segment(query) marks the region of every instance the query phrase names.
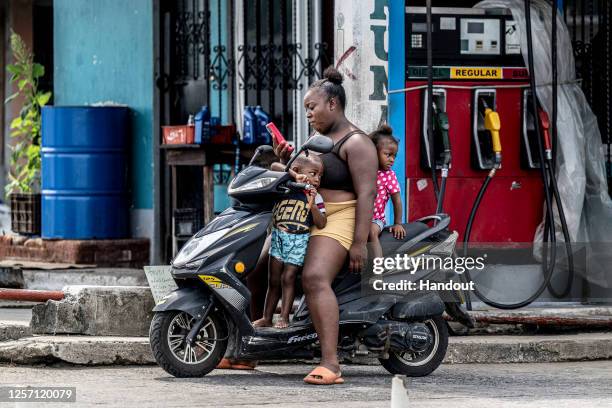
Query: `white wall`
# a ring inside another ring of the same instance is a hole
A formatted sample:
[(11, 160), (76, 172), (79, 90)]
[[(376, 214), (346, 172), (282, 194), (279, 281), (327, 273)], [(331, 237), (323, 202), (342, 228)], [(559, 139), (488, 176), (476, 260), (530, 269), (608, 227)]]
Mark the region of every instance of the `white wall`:
[[(344, 84), (347, 95), (347, 117), (364, 131), (371, 132), (382, 122), (387, 122), (387, 83), (388, 71), (387, 67), (388, 53), (388, 0), (361, 0), (357, 1), (335, 1), (335, 62), (344, 77)], [(343, 62), (339, 60), (344, 57)]]

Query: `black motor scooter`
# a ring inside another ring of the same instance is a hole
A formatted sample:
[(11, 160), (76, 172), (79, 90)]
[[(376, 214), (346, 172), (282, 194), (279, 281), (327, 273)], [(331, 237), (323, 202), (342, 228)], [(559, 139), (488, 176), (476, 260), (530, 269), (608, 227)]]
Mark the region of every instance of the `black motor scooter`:
[[(307, 188), (304, 184), (293, 182), (286, 172), (277, 172), (253, 165), (259, 150), (249, 165), (233, 179), (227, 190), (234, 204), (213, 220), (187, 242), (172, 262), (172, 275), (179, 288), (160, 300), (153, 310), (155, 314), (150, 327), (150, 344), (157, 363), (175, 377), (201, 377), (213, 370), (224, 356), (242, 360), (312, 359), (320, 355), (316, 333), (303, 298), (288, 328), (253, 328), (248, 313), (251, 294), (245, 284), (245, 276), (254, 269), (267, 236), (272, 217), (271, 211), (275, 202), (285, 194)], [(361, 275), (349, 274), (346, 270), (340, 273), (333, 286), (339, 304), (340, 332), (338, 347), (340, 357), (363, 355), (375, 356), (390, 373), (417, 376), (426, 376), (438, 367), (445, 355), (448, 342), (448, 328), (442, 317), (446, 305), (436, 292), (412, 291), (408, 294), (399, 292), (377, 292), (365, 290)], [(407, 253), (429, 256), (452, 256), (457, 235), (448, 230), (450, 219), (443, 213), (403, 225), (407, 232), (404, 240), (397, 240), (387, 231), (380, 238), (385, 256)], [(333, 146), (329, 137), (313, 136), (294, 154), (287, 168), (301, 151), (330, 152)], [(437, 270), (421, 270), (415, 273), (396, 272), (395, 280), (444, 279)], [(448, 313), (457, 315), (457, 304), (446, 303)]]

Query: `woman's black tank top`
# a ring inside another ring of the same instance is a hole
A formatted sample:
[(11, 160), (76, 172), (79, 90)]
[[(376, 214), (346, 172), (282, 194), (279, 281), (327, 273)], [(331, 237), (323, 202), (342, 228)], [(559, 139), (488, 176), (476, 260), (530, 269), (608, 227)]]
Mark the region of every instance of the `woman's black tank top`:
[(354, 134), (363, 133), (361, 130), (354, 130), (347, 134), (335, 144), (331, 152), (323, 154), (320, 156), (324, 165), (324, 170), (320, 185), (320, 188), (335, 190), (341, 190), (350, 192), (354, 192), (354, 188), (352, 178), (346, 161), (341, 158), (339, 154), (339, 151), (343, 144)]

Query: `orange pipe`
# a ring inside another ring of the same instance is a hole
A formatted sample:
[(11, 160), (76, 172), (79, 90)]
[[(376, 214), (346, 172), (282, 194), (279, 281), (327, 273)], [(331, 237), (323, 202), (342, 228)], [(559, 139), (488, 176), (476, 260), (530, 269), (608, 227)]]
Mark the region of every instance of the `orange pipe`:
[(10, 289), (0, 288), (0, 299), (4, 300), (25, 301), (40, 302), (44, 302), (48, 300), (54, 300), (58, 301), (64, 299), (64, 293), (61, 291), (30, 290), (22, 289)]

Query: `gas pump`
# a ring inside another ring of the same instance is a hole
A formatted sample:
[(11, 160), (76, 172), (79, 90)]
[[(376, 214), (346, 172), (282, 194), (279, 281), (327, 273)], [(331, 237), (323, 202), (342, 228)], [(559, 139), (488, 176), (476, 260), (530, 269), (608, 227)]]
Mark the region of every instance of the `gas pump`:
[[(545, 252), (543, 265), (544, 283), (525, 301), (509, 304), (493, 302), (476, 289), (477, 295), (487, 304), (501, 308), (517, 308), (531, 303), (548, 287), (550, 293), (557, 297), (565, 297), (569, 292), (573, 278), (571, 248), (559, 195), (554, 178), (554, 143), (547, 129), (548, 119), (546, 113), (538, 108), (535, 96), (535, 80), (527, 74), (534, 71), (529, 29), (529, 72), (523, 62), (516, 24), (508, 10), (493, 10), (454, 8), (432, 8), (429, 1), (427, 8), (407, 7), (403, 26), (406, 39), (404, 82), (405, 117), (407, 214), (411, 220), (432, 211), (434, 205), (441, 212), (443, 199), (447, 197), (447, 211), (451, 216), (451, 227), (463, 232), (463, 242), (490, 243), (530, 243), (542, 216), (541, 202), (546, 200), (547, 218), (545, 236), (555, 242), (554, 221), (552, 215), (552, 197), (556, 199), (564, 232), (570, 268), (567, 288), (558, 295), (550, 283), (556, 260), (554, 244), (550, 256)], [(442, 186), (438, 194), (436, 168), (441, 170)], [(473, 223), (481, 203), (480, 222)], [(501, 138), (504, 142), (504, 160), (502, 168)], [(452, 144), (453, 172), (449, 173)], [(437, 202), (431, 200), (433, 188)], [(556, 100), (553, 109), (553, 118), (556, 114)], [(393, 80), (391, 68), (390, 83), (398, 83)], [(428, 172), (434, 175), (429, 183)], [(496, 183), (490, 182), (497, 173)], [(424, 34), (428, 40), (424, 49)], [(448, 155), (440, 154), (448, 148)], [(449, 159), (445, 168), (444, 157)]]
[[(485, 177), (495, 168), (497, 182), (490, 184), (478, 211), (478, 219), (486, 221), (473, 223), (469, 241), (483, 243), (506, 242), (532, 242), (534, 232), (542, 217), (542, 207), (533, 203), (543, 201), (542, 182), (538, 170), (521, 167), (522, 100), (524, 91), (529, 85), (527, 71), (520, 52), (520, 45), (511, 14), (506, 10), (489, 11), (467, 8), (432, 8), (432, 63), (433, 147), (427, 136), (428, 110), (426, 33), (427, 21), (426, 9), (421, 7), (407, 7), (405, 17), (406, 55), (405, 86), (405, 100), (407, 213), (411, 220), (441, 208), (451, 215), (451, 228), (460, 232), (460, 239), (464, 239), (471, 212), (471, 203), (475, 202)], [(439, 195), (434, 193), (430, 157), (442, 177)], [(504, 146), (504, 163), (501, 163), (501, 138)], [(444, 131), (435, 125), (443, 122), (448, 129)], [(517, 212), (523, 216), (519, 223), (514, 216)], [(448, 167), (444, 171), (445, 159)]]

